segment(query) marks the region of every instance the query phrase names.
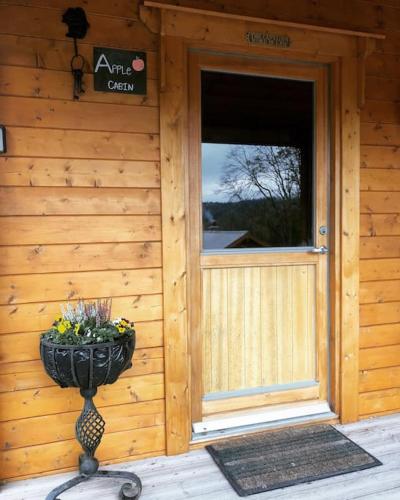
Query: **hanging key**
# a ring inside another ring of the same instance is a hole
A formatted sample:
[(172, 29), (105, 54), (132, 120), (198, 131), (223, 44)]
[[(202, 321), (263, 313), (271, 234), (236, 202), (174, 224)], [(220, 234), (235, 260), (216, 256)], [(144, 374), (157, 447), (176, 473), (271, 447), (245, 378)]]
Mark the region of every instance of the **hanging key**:
[(84, 72), (83, 72), (85, 61), (83, 57), (79, 53), (72, 58), (71, 63), (71, 71), (73, 75), (73, 81), (74, 79), (73, 88), (73, 97), (75, 100), (79, 99), (80, 95), (84, 93), (83, 82), (83, 76)]
[(83, 72), (81, 69), (77, 68), (72, 70), (74, 82), (73, 97), (75, 99), (79, 99), (79, 96), (84, 93), (83, 86), (82, 87)]

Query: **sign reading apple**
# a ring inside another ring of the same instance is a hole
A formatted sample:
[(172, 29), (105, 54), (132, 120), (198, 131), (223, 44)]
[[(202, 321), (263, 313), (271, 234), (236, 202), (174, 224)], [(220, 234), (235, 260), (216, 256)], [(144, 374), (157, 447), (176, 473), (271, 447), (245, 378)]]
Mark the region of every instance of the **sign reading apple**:
[(137, 52), (122, 50), (95, 47), (93, 61), (94, 83), (94, 90), (105, 92), (112, 92), (138, 94), (142, 95), (146, 94), (147, 75), (146, 56), (146, 52)]

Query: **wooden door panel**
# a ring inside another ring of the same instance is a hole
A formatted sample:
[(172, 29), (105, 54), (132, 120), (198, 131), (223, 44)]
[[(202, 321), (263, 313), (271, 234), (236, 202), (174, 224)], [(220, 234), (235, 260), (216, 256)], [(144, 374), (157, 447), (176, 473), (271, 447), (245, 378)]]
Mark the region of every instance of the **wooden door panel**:
[(201, 329), (203, 341), (203, 390), (205, 394), (245, 390), (260, 387), (265, 387), (316, 380), (316, 341), (315, 326), (316, 266), (312, 264), (301, 265), (204, 269), (202, 273), (202, 322)]

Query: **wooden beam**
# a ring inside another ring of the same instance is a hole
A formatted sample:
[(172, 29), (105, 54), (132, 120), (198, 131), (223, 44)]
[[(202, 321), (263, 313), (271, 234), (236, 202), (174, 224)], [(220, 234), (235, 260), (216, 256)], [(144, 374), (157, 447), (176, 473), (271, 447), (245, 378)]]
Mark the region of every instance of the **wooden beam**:
[(241, 15), (218, 11), (193, 8), (170, 4), (149, 0), (144, 0), (144, 6), (187, 13), (205, 15), (224, 18), (225, 19), (232, 19), (249, 22), (254, 22), (291, 28), (304, 29), (327, 33), (369, 38), (380, 39), (384, 39), (386, 38), (385, 34), (350, 30), (346, 29), (327, 27), (302, 23), (263, 18), (258, 17)]
[(357, 58), (343, 57), (341, 63), (341, 157), (342, 161), (341, 176), (341, 232), (340, 236), (341, 264), (340, 276), (341, 284), (341, 339), (340, 372), (341, 406), (341, 422), (352, 422), (357, 420), (359, 416), (358, 404), (359, 366), (359, 219), (360, 196), (359, 191), (360, 165), (360, 121), (358, 105)]
[(166, 406), (166, 441), (167, 454), (172, 455), (187, 451), (190, 439), (189, 374), (189, 361), (187, 331), (186, 266), (186, 241), (185, 184), (186, 146), (185, 135), (187, 128), (186, 97), (186, 65), (185, 48), (181, 39), (165, 36), (162, 41), (168, 56), (165, 61), (166, 77), (164, 91), (160, 94), (161, 159), (163, 270), (164, 308), (165, 321), (164, 325)]

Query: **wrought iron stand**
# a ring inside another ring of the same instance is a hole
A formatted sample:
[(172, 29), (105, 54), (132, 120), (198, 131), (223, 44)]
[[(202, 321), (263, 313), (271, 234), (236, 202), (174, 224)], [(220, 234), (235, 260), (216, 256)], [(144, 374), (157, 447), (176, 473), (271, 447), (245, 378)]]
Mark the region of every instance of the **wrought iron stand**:
[(126, 471), (98, 471), (99, 464), (94, 455), (96, 450), (100, 443), (104, 432), (105, 422), (94, 404), (93, 399), (97, 392), (97, 388), (91, 389), (81, 389), (80, 392), (85, 401), (83, 409), (76, 423), (76, 437), (81, 445), (84, 452), (79, 456), (79, 475), (73, 478), (54, 489), (47, 495), (46, 500), (59, 500), (58, 495), (71, 488), (91, 478), (115, 478), (126, 479), (131, 481), (123, 484), (120, 490), (120, 499), (125, 500), (136, 500), (140, 497), (142, 489), (142, 485), (138, 476), (133, 473)]

